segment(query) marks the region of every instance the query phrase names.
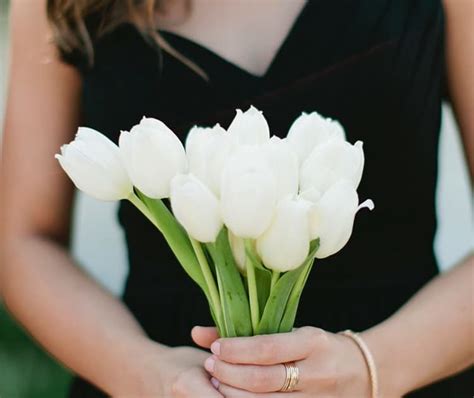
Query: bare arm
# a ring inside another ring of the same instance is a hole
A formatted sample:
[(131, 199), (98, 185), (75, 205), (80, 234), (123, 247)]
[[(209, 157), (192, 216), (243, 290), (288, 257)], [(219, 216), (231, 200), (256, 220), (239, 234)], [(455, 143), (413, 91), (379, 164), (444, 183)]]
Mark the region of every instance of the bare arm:
[(435, 279), (418, 293), (393, 316), (384, 322), (362, 334), (372, 351), (378, 368), (381, 391), (381, 396), (391, 397), (400, 396), (413, 390), (458, 372), (472, 364), (474, 360), (474, 304), (473, 299), (474, 259), (470, 257), (446, 274)]
[[(404, 393), (455, 373), (472, 364), (474, 360), (474, 256), (471, 255), (460, 264), (446, 274), (435, 279), (410, 300), (400, 311), (383, 323), (363, 333), (373, 351), (380, 370), (380, 379), (382, 383), (382, 391)], [(451, 98), (462, 134), (471, 176), (474, 179), (474, 78), (474, 2), (470, 0), (445, 0), (446, 18), (446, 47), (449, 87)]]
[(446, 54), (447, 76), (450, 99), (454, 109), (464, 144), (464, 150), (472, 181), (474, 181), (474, 119), (472, 111), (474, 107), (474, 2), (470, 0), (444, 0), (446, 19)]
[[(13, 1), (11, 13), (12, 41), (10, 82), (7, 103), (1, 185), (1, 265), (0, 272), (1, 290), (7, 307), (38, 341), (60, 361), (110, 394), (145, 395), (163, 395), (163, 389), (169, 389), (179, 373), (202, 362), (203, 353), (191, 348), (178, 352), (151, 341), (124, 305), (92, 280), (71, 261), (67, 249), (73, 187), (53, 157), (61, 145), (71, 140), (78, 125), (81, 79), (75, 69), (60, 62), (54, 45), (50, 43), (44, 0), (26, 1)], [(194, 387), (212, 397), (216, 392), (206, 390), (205, 379), (201, 374), (200, 383)]]
[(49, 351), (68, 366), (109, 392), (114, 391), (112, 385), (122, 391), (129, 389), (134, 369), (127, 366), (130, 358), (143, 354), (150, 344), (139, 326), (122, 304), (100, 287), (74, 265), (67, 252), (68, 235), (73, 188), (53, 158), (60, 145), (71, 139), (78, 124), (80, 89), (80, 78), (74, 69), (59, 62), (54, 47), (49, 41), (47, 25), (43, 10), (44, 1), (27, 2), (19, 1), (13, 3), (11, 12), (12, 42), (10, 82), (6, 114), (2, 178), (2, 252), (3, 258), (1, 270), (2, 292), (8, 308)]

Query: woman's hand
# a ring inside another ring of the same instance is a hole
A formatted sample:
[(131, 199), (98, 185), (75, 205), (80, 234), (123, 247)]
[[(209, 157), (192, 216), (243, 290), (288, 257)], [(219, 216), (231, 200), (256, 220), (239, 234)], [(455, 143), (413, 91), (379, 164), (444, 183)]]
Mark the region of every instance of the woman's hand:
[(154, 357), (158, 364), (157, 383), (160, 387), (160, 391), (145, 391), (143, 395), (149, 395), (162, 397), (185, 398), (198, 397), (221, 398), (224, 396), (216, 390), (211, 383), (209, 374), (204, 370), (203, 365), (205, 359), (210, 356), (207, 352), (191, 347), (178, 347), (174, 348), (165, 348), (161, 353), (160, 358)]
[[(264, 393), (261, 397), (312, 397), (319, 396), (342, 397), (370, 397), (370, 384), (368, 372), (363, 356), (356, 344), (344, 336), (327, 332), (313, 327), (304, 327), (289, 333), (248, 337), (217, 339), (210, 344), (213, 335), (217, 338), (215, 331), (210, 328), (193, 328), (193, 340), (199, 345), (210, 349), (214, 353), (205, 360), (205, 369), (215, 378), (211, 381), (225, 397), (252, 397), (256, 393)], [(294, 361), (299, 369), (299, 381), (294, 392), (278, 392), (283, 386), (286, 376), (285, 368), (282, 363)]]

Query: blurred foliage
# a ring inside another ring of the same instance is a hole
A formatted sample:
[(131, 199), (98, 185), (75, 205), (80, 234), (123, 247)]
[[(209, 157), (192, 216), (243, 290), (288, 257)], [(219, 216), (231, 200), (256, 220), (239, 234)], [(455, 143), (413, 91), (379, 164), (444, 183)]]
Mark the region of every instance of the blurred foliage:
[(66, 396), (70, 380), (70, 374), (36, 344), (10, 316), (0, 303), (0, 398), (62, 398)]
[(2, 11), (2, 12), (8, 8), (9, 0), (0, 0), (0, 11)]

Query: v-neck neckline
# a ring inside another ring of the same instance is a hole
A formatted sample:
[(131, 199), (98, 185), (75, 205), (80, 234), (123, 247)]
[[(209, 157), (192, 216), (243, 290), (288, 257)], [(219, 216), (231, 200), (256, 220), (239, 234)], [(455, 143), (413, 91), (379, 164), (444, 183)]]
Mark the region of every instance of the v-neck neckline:
[(173, 38), (204, 52), (209, 56), (218, 61), (238, 71), (255, 80), (263, 80), (268, 77), (268, 76), (274, 68), (283, 53), (292, 39), (298, 29), (301, 22), (308, 9), (311, 0), (307, 0), (296, 17), (288, 32), (280, 44), (272, 59), (263, 74), (259, 75), (252, 72), (237, 64), (208, 47), (182, 35), (166, 30), (159, 30), (160, 34)]

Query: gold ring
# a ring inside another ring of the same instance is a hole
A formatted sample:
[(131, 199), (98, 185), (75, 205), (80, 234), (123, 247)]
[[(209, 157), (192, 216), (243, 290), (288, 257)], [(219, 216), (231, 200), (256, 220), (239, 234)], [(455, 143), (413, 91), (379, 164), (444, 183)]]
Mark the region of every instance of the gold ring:
[(290, 362), (286, 363), (282, 363), (285, 368), (286, 376), (285, 381), (281, 389), (279, 390), (282, 392), (289, 392), (293, 391), (298, 383), (299, 379), (299, 370), (295, 363), (296, 362)]

